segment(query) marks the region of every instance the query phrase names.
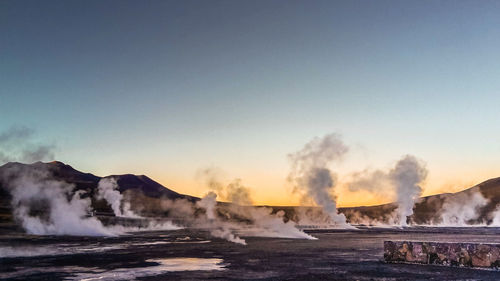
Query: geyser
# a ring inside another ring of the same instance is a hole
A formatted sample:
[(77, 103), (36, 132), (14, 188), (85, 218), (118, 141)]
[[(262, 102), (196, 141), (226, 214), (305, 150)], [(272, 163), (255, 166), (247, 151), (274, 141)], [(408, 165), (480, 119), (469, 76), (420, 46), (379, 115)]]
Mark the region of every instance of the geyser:
[(330, 171), (329, 165), (340, 160), (347, 153), (348, 149), (337, 134), (330, 134), (320, 138), (316, 137), (308, 143), (299, 151), (288, 156), (292, 164), (292, 169), (288, 178), (294, 185), (295, 189), (302, 192), (302, 194), (310, 198), (327, 213), (332, 223), (339, 227), (347, 227), (351, 228), (350, 224), (346, 222), (346, 218), (344, 214), (338, 214), (336, 203), (336, 198), (332, 193), (336, 185), (336, 175)]
[(30, 234), (45, 235), (51, 234), (60, 235), (79, 235), (102, 236), (116, 235), (115, 233), (103, 226), (101, 222), (95, 217), (89, 217), (91, 210), (91, 202), (89, 198), (84, 198), (82, 191), (73, 192), (74, 187), (70, 184), (52, 179), (50, 172), (39, 169), (27, 169), (12, 165), (3, 170), (0, 178), (4, 186), (10, 193), (12, 197), (12, 205), (15, 218), (21, 223), (26, 232)]
[(134, 213), (131, 209), (130, 203), (124, 200), (123, 201), (123, 196), (118, 189), (118, 185), (115, 178), (107, 177), (107, 178), (103, 178), (99, 181), (98, 185), (98, 189), (97, 198), (106, 200), (111, 207), (115, 215), (119, 217), (130, 217), (134, 218), (140, 217)]
[(407, 155), (398, 161), (394, 169), (390, 171), (389, 176), (395, 186), (396, 189), (398, 208), (396, 209), (400, 226), (407, 226), (407, 218), (413, 214), (413, 209), (415, 202), (421, 195), (422, 189), (419, 185), (424, 181), (428, 173), (427, 169), (425, 167), (418, 159), (411, 155)]
[[(238, 243), (244, 243), (244, 240), (238, 237), (234, 232), (249, 236), (276, 237), (285, 238), (308, 239), (317, 239), (296, 228), (293, 221), (284, 222), (283, 211), (279, 211), (273, 214), (271, 208), (253, 206), (250, 188), (243, 185), (241, 179), (236, 179), (226, 185), (219, 181), (217, 174), (214, 169), (205, 169), (204, 174), (207, 186), (213, 190), (209, 192), (196, 204), (205, 210), (208, 221), (208, 225), (212, 228), (211, 233), (214, 236), (224, 238), (230, 241)], [(216, 213), (216, 203), (217, 193), (221, 194), (223, 199), (232, 203), (218, 211), (222, 212), (226, 220), (219, 219)]]

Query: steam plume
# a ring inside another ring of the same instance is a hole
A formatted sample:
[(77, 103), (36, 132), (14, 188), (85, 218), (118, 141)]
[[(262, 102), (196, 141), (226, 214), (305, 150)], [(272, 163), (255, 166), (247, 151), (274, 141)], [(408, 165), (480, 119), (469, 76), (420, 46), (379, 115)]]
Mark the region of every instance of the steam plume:
[(208, 219), (208, 224), (211, 229), (210, 232), (212, 236), (217, 237), (228, 240), (228, 241), (244, 245), (246, 245), (245, 240), (241, 239), (232, 232), (229, 225), (219, 221), (215, 213), (215, 210), (217, 202), (216, 199), (217, 195), (213, 192), (209, 192), (196, 204), (205, 210), (207, 219)]
[(252, 201), (249, 188), (246, 187), (241, 184), (241, 179), (236, 179), (228, 185), (226, 189), (226, 200), (227, 200), (238, 205), (245, 206), (247, 206), (252, 205)]
[(493, 211), (492, 215), (493, 220), (492, 218), (491, 226), (498, 227), (500, 227), (500, 203), (496, 208), (494, 212)]
[(216, 216), (215, 211), (217, 194), (215, 192), (209, 191), (199, 202), (198, 200), (197, 205), (205, 210), (207, 218), (209, 221), (215, 220)]
[(355, 192), (360, 191), (366, 191), (375, 195), (379, 197), (390, 198), (394, 197), (394, 190), (393, 185), (389, 176), (386, 171), (378, 170), (373, 171), (367, 170), (363, 170), (365, 171), (357, 172), (352, 174), (352, 180), (346, 184), (349, 191)]
[(315, 240), (316, 238), (303, 232), (295, 227), (295, 223), (292, 221), (284, 222), (284, 211), (279, 211), (273, 214), (271, 208), (261, 207), (255, 207), (250, 196), (250, 189), (242, 185), (241, 180), (237, 179), (227, 185), (226, 192), (226, 197), (233, 203), (230, 207), (230, 213), (226, 214), (228, 216), (234, 215), (239, 217), (239, 218), (249, 222), (247, 225), (239, 225), (239, 230), (246, 235), (252, 236), (271, 237), (306, 239)]
[[(206, 210), (207, 216), (212, 225), (224, 231), (216, 230), (212, 235), (220, 235), (224, 234), (226, 239), (234, 240), (238, 236), (230, 236), (231, 229), (248, 236), (280, 237), (285, 238), (312, 239), (317, 239), (296, 228), (293, 221), (284, 222), (284, 212), (282, 211), (273, 214), (271, 208), (259, 207), (253, 206), (250, 188), (243, 185), (241, 179), (236, 179), (226, 185), (220, 182), (213, 170), (205, 170), (207, 175), (206, 182), (209, 187), (215, 187), (216, 190), (211, 191), (198, 202), (198, 206), (202, 207)], [(215, 191), (221, 194), (223, 199), (232, 202), (221, 211), (229, 221), (222, 221), (218, 219), (215, 212), (217, 195)]]
[(394, 169), (390, 171), (389, 176), (395, 186), (396, 190), (398, 207), (397, 210), (400, 226), (407, 226), (407, 217), (412, 215), (415, 202), (420, 196), (422, 192), (422, 188), (419, 186), (425, 179), (428, 173), (424, 165), (413, 156), (407, 155), (398, 161)]
[(52, 145), (36, 143), (34, 136), (36, 132), (32, 129), (26, 127), (14, 126), (0, 133), (0, 164), (12, 161), (31, 162), (50, 160), (54, 160), (54, 146)]
[(123, 200), (123, 196), (118, 190), (118, 186), (115, 178), (109, 178), (104, 178), (99, 181), (98, 186), (98, 193), (97, 195), (98, 199), (105, 199), (111, 206), (115, 215), (119, 217), (140, 217), (134, 213), (131, 209), (130, 203)]
[(336, 175), (329, 170), (328, 166), (332, 163), (338, 161), (347, 153), (348, 148), (336, 134), (331, 134), (320, 138), (315, 138), (304, 146), (304, 148), (297, 152), (289, 155), (292, 165), (292, 170), (288, 178), (295, 185), (295, 189), (305, 192), (305, 195), (313, 199), (316, 204), (322, 207), (324, 211), (328, 214), (332, 222), (336, 225), (342, 227), (350, 227), (344, 215), (337, 212), (336, 197), (331, 194), (336, 186)]
[(14, 126), (10, 128), (1, 133), (0, 134), (0, 143), (4, 144), (7, 143), (11, 143), (16, 142), (20, 140), (30, 138), (34, 134), (34, 130), (26, 127), (16, 126)]
[[(104, 226), (98, 218), (92, 216), (93, 212), (89, 195), (83, 190), (76, 190), (74, 185), (55, 179), (51, 172), (43, 166), (33, 167), (15, 163), (3, 165), (0, 175), (0, 185), (10, 193), (14, 217), (29, 234), (44, 235), (115, 236), (126, 232), (150, 230), (171, 230), (180, 228), (169, 222), (159, 222), (148, 220), (146, 226), (136, 227), (127, 227), (118, 225), (110, 226)], [(121, 199), (111, 192), (106, 195), (113, 202), (120, 202)], [(102, 181), (100, 186), (108, 186), (108, 192), (113, 190), (113, 182)], [(123, 215), (131, 215), (131, 210), (127, 204), (123, 204)], [(115, 198), (108, 195), (112, 194)]]
[(441, 222), (438, 226), (467, 226), (474, 223), (474, 220), (478, 219), (480, 215), (480, 209), (486, 205), (489, 201), (478, 191), (474, 191), (471, 193), (459, 193), (449, 197), (445, 199), (445, 201), (442, 207), (441, 218)]
[[(72, 192), (73, 186), (69, 184), (53, 180), (47, 172), (42, 170), (24, 170), (13, 166), (5, 169), (4, 173), (0, 176), (4, 186), (9, 190), (12, 196), (12, 205), (15, 218), (20, 221), (24, 229), (30, 234), (46, 235), (48, 234), (63, 235), (61, 234), (72, 235), (111, 236), (117, 234), (112, 231), (105, 228), (99, 220), (94, 217), (89, 217), (91, 210), (90, 206), (91, 202), (89, 198), (84, 198), (82, 191)], [(45, 209), (49, 210), (48, 215), (41, 213)]]

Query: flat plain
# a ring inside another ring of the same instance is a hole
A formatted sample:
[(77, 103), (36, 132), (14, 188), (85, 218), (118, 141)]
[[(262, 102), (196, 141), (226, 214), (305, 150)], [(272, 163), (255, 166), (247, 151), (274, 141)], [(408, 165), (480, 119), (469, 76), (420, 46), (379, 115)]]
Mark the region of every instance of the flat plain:
[(357, 230), (313, 230), (307, 231), (319, 240), (310, 240), (255, 237), (245, 237), (248, 245), (241, 245), (213, 238), (205, 230), (185, 229), (170, 231), (140, 232), (118, 237), (106, 237), (36, 236), (12, 233), (4, 234), (0, 237), (0, 276), (2, 280), (203, 280), (500, 280), (500, 271), (493, 269), (476, 269), (461, 267), (430, 266), (407, 264), (390, 264), (383, 262), (383, 241), (392, 240), (500, 243), (500, 228), (439, 228), (415, 227), (406, 229), (364, 228)]

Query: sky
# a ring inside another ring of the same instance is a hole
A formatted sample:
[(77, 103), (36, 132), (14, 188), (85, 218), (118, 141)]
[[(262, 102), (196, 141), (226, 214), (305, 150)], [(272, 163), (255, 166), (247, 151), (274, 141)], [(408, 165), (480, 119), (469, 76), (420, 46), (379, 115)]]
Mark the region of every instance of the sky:
[[(0, 130), (21, 126), (35, 130), (37, 142), (49, 144), (55, 148), (54, 158), (80, 170), (102, 176), (127, 173), (145, 174), (177, 192), (201, 196), (208, 190), (198, 175), (200, 170), (213, 166), (221, 171), (221, 179), (228, 182), (238, 177), (250, 188), (255, 204), (291, 205), (299, 202), (286, 180), (291, 164), (286, 156), (299, 150), (314, 137), (337, 132), (349, 147), (349, 156), (333, 168), (341, 182), (355, 172), (367, 169), (390, 169), (403, 155), (412, 154), (426, 163), (429, 174), (424, 185), (424, 195), (460, 190), (500, 174), (500, 132), (499, 128), (500, 78), (500, 2), (495, 1), (196, 1), (24, 1), (2, 0), (0, 6)], [(391, 199), (351, 192), (341, 186), (337, 190), (339, 206), (369, 205), (385, 202)]]

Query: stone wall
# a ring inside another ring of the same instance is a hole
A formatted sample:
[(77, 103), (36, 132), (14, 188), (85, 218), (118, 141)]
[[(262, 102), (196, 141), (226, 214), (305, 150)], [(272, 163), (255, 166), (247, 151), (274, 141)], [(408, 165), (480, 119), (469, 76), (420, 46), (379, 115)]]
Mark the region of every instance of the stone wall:
[(457, 243), (429, 242), (395, 241), (384, 241), (384, 261), (392, 263), (406, 263), (433, 264), (455, 266), (479, 267), (486, 268), (496, 268), (500, 267), (500, 244)]

